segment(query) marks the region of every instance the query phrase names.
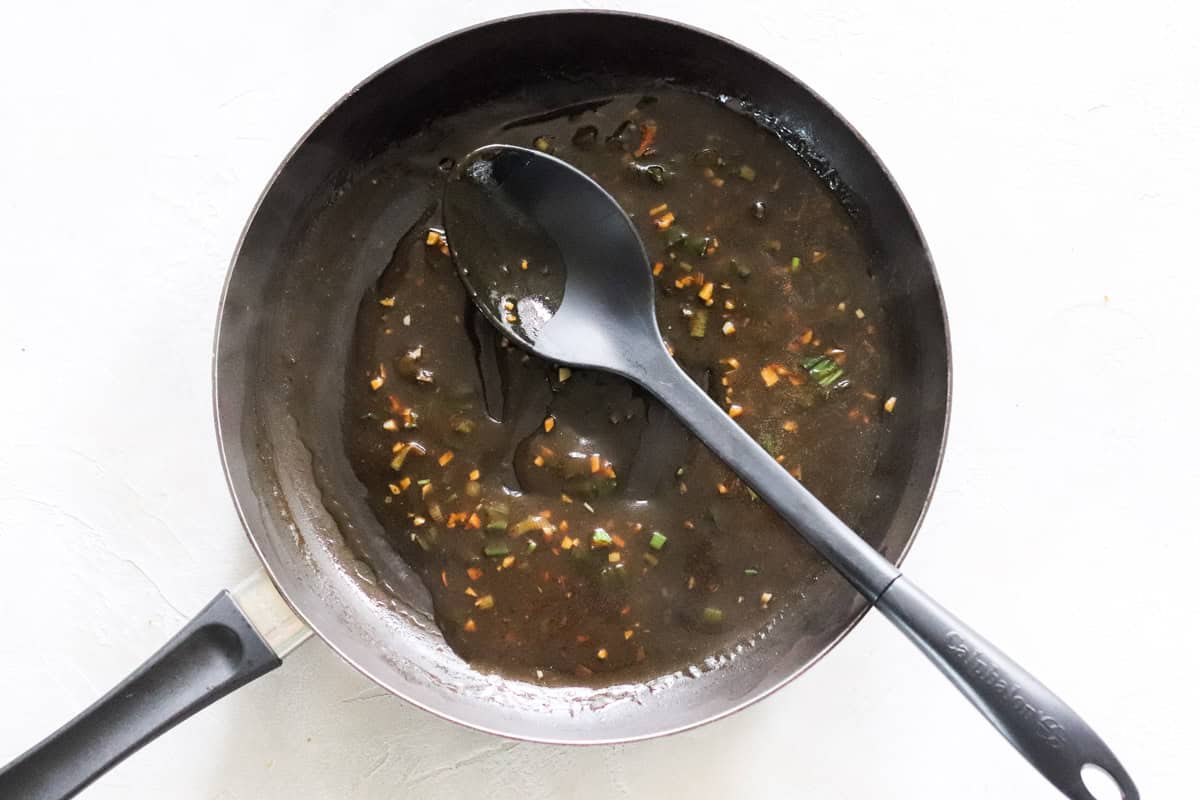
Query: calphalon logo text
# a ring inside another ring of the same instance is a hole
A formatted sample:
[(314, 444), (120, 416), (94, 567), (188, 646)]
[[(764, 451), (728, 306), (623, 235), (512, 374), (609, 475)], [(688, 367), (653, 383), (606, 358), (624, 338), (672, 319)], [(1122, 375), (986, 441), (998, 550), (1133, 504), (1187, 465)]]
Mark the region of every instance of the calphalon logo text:
[(968, 667), (970, 674), (980, 683), (1002, 697), (1007, 705), (1017, 712), (1018, 717), (1024, 721), (1036, 721), (1036, 733), (1056, 750), (1066, 745), (1066, 733), (1061, 723), (1034, 706), (1023, 694), (1020, 686), (1009, 681), (984, 655), (970, 646), (962, 635), (954, 631), (948, 631), (945, 637), (945, 642), (951, 654)]

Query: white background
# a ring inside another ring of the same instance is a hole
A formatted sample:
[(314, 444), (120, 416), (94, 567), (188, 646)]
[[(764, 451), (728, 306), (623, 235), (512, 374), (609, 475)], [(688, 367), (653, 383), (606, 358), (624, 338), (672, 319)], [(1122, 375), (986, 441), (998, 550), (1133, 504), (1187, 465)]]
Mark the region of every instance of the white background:
[[(988, 10), (846, 0), (763, 4), (660, 0), (646, 9), (715, 30), (760, 51), (810, 84), (860, 129), (904, 188), (940, 267), (951, 319), (955, 359), (954, 412), (942, 481), (906, 571), (1076, 705), (1122, 757), (1149, 799), (1196, 797), (1185, 773), (1197, 749), (1196, 523), (1200, 187), (1200, 32), (1185, 4), (990, 3)], [(0, 661), (0, 762), (6, 761), (85, 706), (150, 653), (219, 589), (234, 584), (255, 565), (224, 487), (211, 424), (209, 375), (213, 319), (227, 261), (254, 200), (287, 149), (322, 111), (369, 72), (427, 39), (486, 18), (542, 6), (507, 2), (161, 3), (11, 3), (0, 22)], [(386, 695), (312, 641), (276, 671), (172, 731), (105, 777), (84, 796), (94, 799), (518, 798), (799, 797), (821, 800), (1057, 797), (884, 621), (872, 614), (828, 659), (778, 695), (729, 720), (665, 740), (620, 747), (565, 749), (514, 743), (456, 728)]]

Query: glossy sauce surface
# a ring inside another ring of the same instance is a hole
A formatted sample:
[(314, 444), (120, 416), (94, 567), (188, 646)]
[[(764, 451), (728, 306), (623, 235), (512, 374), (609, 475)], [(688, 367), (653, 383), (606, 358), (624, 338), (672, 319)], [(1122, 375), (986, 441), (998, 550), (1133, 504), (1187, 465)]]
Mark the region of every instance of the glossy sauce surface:
[[(673, 672), (735, 647), (803, 600), (805, 587), (825, 568), (820, 559), (660, 405), (621, 378), (544, 363), (503, 340), (467, 301), (433, 209), (422, 224), (402, 236), (390, 262), (361, 304), (347, 382), (346, 440), (353, 466), (393, 547), (413, 566), (431, 592), (440, 626), (454, 649), (475, 665), (527, 681), (603, 684)], [(597, 98), (564, 113), (479, 125), (471, 118), (445, 121), (456, 145), (503, 142), (546, 150), (582, 169), (608, 190), (634, 219), (654, 266), (661, 333), (681, 365), (767, 449), (853, 527), (876, 498), (866, 487), (898, 403), (889, 396), (888, 334), (863, 235), (829, 189), (772, 133), (718, 100), (659, 87), (647, 94)], [(464, 150), (422, 154), (409, 168), (445, 173)], [(513, 268), (537, 275), (537, 260)]]

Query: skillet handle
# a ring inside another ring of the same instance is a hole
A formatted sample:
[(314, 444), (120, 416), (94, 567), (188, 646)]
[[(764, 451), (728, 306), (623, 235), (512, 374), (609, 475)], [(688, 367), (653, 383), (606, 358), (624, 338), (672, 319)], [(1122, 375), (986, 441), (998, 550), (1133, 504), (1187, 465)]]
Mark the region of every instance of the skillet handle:
[(1082, 771), (1085, 767), (1107, 773), (1121, 793), (1122, 800), (1139, 800), (1139, 793), (1128, 773), (1103, 741), (1082, 718), (1040, 682), (901, 575), (878, 598), (875, 607), (902, 630), (962, 693), (1050, 783), (1072, 800), (1098, 800), (1083, 781)]
[(117, 763), (171, 727), (239, 687), (279, 666), (282, 659), (254, 626), (230, 593), (224, 589), (161, 649), (92, 706), (0, 771), (0, 797), (27, 800), (59, 800), (72, 797)]

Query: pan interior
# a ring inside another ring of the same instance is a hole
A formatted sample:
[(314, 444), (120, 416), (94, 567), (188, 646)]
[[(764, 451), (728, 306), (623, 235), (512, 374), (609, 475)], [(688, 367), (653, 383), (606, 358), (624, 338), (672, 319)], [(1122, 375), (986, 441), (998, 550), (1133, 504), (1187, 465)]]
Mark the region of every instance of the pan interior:
[[(445, 38), (390, 65), (349, 95), (309, 132), (268, 187), (245, 232), (226, 287), (216, 352), (216, 402), (220, 437), (231, 487), (252, 540), (287, 599), (328, 643), (375, 681), (424, 708), (480, 729), (542, 741), (597, 742), (644, 738), (699, 724), (761, 697), (803, 670), (840, 638), (865, 611), (865, 603), (834, 574), (820, 575), (804, 605), (779, 614), (760, 634), (683, 672), (640, 683), (597, 688), (545, 687), (478, 673), (451, 651), (435, 625), (423, 584), (387, 546), (346, 457), (342, 433), (345, 373), (359, 301), (393, 256), (397, 235), (428, 218), (440, 181), (408, 163), (459, 147), (442, 120), (461, 111), (493, 105), (504, 118), (531, 116), (607, 94), (637, 90), (665, 82), (708, 94), (745, 98), (858, 214), (868, 229), (897, 344), (896, 365), (909, 414), (876, 471), (881, 501), (863, 527), (888, 558), (899, 560), (914, 535), (937, 472), (947, 415), (948, 352), (943, 308), (933, 268), (915, 222), (884, 169), (852, 130), (803, 85), (759, 58), (713, 36), (659, 20), (604, 13), (558, 13), (502, 20)], [(354, 556), (369, 552), (374, 569)]]

